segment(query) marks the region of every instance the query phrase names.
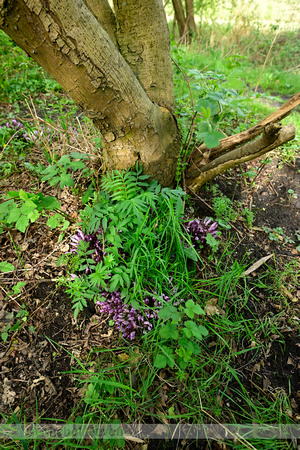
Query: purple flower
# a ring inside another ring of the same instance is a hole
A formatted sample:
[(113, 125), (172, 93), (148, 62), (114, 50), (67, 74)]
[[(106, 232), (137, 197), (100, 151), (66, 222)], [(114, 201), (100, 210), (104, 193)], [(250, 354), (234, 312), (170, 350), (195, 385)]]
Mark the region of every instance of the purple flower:
[[(70, 252), (77, 254), (78, 252), (78, 247), (81, 240), (88, 243), (87, 251), (93, 250), (93, 252), (90, 256), (96, 263), (101, 262), (106, 254), (102, 239), (101, 241), (102, 235), (100, 227), (95, 233), (85, 234), (80, 230), (78, 230), (76, 235), (71, 238), (71, 246), (73, 247)], [(89, 270), (87, 267), (87, 274)]]
[(162, 300), (167, 302), (171, 299), (167, 295), (163, 294), (159, 297), (160, 300), (155, 296), (146, 297), (143, 301), (144, 304), (153, 308), (151, 309), (142, 308), (137, 310), (129, 304), (124, 303), (124, 301), (121, 297), (120, 291), (110, 292), (103, 290), (101, 292), (102, 299), (97, 302), (99, 313), (110, 315), (115, 324), (116, 328), (120, 331), (125, 339), (132, 340), (136, 338), (137, 333), (147, 334), (153, 327), (152, 321), (158, 318), (158, 311), (162, 306)]
[(205, 244), (207, 235), (210, 234), (215, 238), (218, 238), (217, 231), (218, 226), (217, 222), (212, 222), (212, 219), (206, 218), (202, 221), (198, 220), (200, 219), (195, 219), (184, 225), (188, 233), (191, 235), (193, 243)]

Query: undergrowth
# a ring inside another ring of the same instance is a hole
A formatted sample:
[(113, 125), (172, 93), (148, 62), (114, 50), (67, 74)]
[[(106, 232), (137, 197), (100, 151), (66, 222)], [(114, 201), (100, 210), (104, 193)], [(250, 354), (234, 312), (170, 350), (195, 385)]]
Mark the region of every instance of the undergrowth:
[[(21, 189), (6, 192), (0, 209), (2, 232), (10, 233), (13, 228), (25, 234), (32, 224), (43, 219), (50, 228), (59, 230), (61, 240), (71, 233), (71, 251), (61, 257), (60, 264), (67, 274), (59, 279), (69, 293), (77, 322), (88, 306), (94, 308), (106, 320), (108, 332), (114, 336), (112, 349), (94, 348), (85, 361), (73, 355), (76, 365), (72, 373), (81, 389), (82, 400), (69, 417), (69, 424), (112, 424), (103, 439), (72, 439), (67, 445), (64, 439), (52, 443), (39, 439), (34, 441), (34, 448), (100, 448), (123, 447), (126, 443), (118, 423), (148, 422), (161, 423), (209, 423), (292, 424), (289, 391), (260, 389), (262, 360), (270, 356), (271, 346), (275, 341), (284, 348), (283, 314), (290, 309), (283, 286), (291, 290), (297, 286), (297, 264), (280, 271), (271, 266), (254, 281), (245, 276), (246, 264), (237, 262), (234, 253), (235, 243), (220, 241), (216, 226), (229, 230), (238, 216), (243, 216), (251, 229), (255, 217), (218, 191), (213, 192), (212, 218), (186, 218), (187, 197), (182, 189), (165, 189), (143, 175), (139, 167), (127, 172), (115, 172), (104, 177), (100, 186), (92, 164), (91, 151), (101, 145), (99, 137), (86, 138), (82, 119), (74, 123), (76, 108), (52, 80), (0, 31), (4, 56), (1, 60), (1, 101), (13, 104), (11, 112), (1, 114), (0, 142), (1, 148), (0, 175), (4, 179), (28, 169), (40, 184), (58, 186), (59, 194), (67, 186), (83, 204), (78, 223), (60, 208), (60, 200), (36, 190), (28, 192)], [(233, 29), (215, 25), (213, 29), (203, 22), (201, 43), (195, 41), (189, 49), (180, 47), (173, 40), (173, 50), (177, 116), (184, 140), (177, 176), (178, 184), (193, 145), (202, 140), (211, 148), (226, 134), (242, 131), (275, 108), (259, 103), (261, 97), (268, 102), (279, 102), (277, 94), (292, 94), (300, 90), (298, 70), (293, 64), (298, 54), (298, 47), (293, 45), (295, 32), (281, 32), (261, 78), (261, 70), (276, 30), (263, 31), (259, 25), (241, 37)], [(239, 441), (237, 436), (231, 448), (291, 448), (288, 441)], [(0, 330), (5, 343), (21, 326), (26, 326), (27, 310), (23, 304), (18, 313), (11, 313), (15, 323)], [(21, 121), (17, 118), (24, 109), (24, 92), (33, 99), (44, 119), (38, 119), (38, 113)], [(281, 160), (294, 165), (299, 149), (299, 139), (285, 145), (281, 151)], [(264, 312), (256, 288), (266, 291), (266, 299), (279, 305), (277, 312)], [(2, 422), (26, 425), (26, 416), (21, 409), (9, 417), (2, 415)], [(43, 149), (43, 160), (36, 163), (30, 162), (29, 156), (36, 145)], [(19, 281), (7, 294), (7, 298), (16, 299), (26, 282)], [(21, 443), (4, 443), (2, 448), (29, 448), (32, 442), (22, 438)], [(2, 260), (0, 269), (3, 274), (14, 271), (14, 264)], [(12, 240), (18, 260), (22, 261), (21, 251)], [(245, 359), (249, 367), (248, 376), (244, 372)], [(276, 237), (276, 230), (266, 230), (268, 234)], [(291, 317), (286, 319), (289, 326), (295, 325)], [(299, 121), (299, 114), (294, 113), (295, 122)], [(90, 184), (81, 183), (85, 176)], [(266, 96), (259, 90), (268, 90)], [(81, 147), (89, 150), (84, 154)]]

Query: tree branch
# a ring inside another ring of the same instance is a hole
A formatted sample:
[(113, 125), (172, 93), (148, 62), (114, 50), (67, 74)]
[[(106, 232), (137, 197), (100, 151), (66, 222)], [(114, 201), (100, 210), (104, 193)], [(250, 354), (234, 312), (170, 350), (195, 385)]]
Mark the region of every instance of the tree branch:
[(174, 111), (174, 91), (172, 66), (170, 54), (170, 42), (168, 26), (162, 0), (120, 0), (114, 0), (114, 4), (117, 23), (117, 39), (121, 54), (127, 62), (137, 77), (151, 101), (161, 106), (167, 107), (170, 111)]
[[(89, 117), (94, 121), (104, 137), (110, 129), (108, 140), (116, 138), (114, 131), (122, 128), (124, 133), (124, 122), (130, 124), (141, 110), (141, 104), (148, 112), (153, 106), (134, 74), (96, 18), (81, 0), (49, 0), (45, 2), (38, 0), (15, 0), (11, 3), (0, 0), (0, 16), (2, 20), (0, 27), (56, 80), (84, 112)], [(105, 118), (105, 128), (100, 127)]]
[(239, 148), (226, 153), (218, 157), (211, 162), (199, 169), (200, 175), (192, 181), (189, 186), (192, 190), (196, 191), (200, 189), (206, 182), (227, 170), (235, 166), (256, 158), (274, 149), (295, 138), (295, 128), (294, 124), (287, 125), (283, 127), (276, 124), (270, 124), (265, 126), (263, 134), (260, 138), (252, 142), (250, 142)]
[(117, 45), (116, 34), (116, 21), (115, 16), (107, 0), (83, 0), (87, 7), (93, 14), (101, 26), (108, 34), (115, 45)]
[(295, 95), (287, 102), (283, 106), (259, 123), (245, 131), (235, 135), (227, 137), (221, 140), (219, 146), (212, 149), (208, 149), (205, 144), (197, 145), (190, 158), (191, 165), (186, 174), (186, 178), (194, 178), (197, 174), (197, 168), (203, 159), (203, 157), (205, 162), (209, 157), (209, 160), (229, 150), (236, 148), (240, 145), (245, 143), (253, 139), (263, 132), (265, 126), (279, 121), (288, 116), (295, 107), (300, 104), (300, 92)]

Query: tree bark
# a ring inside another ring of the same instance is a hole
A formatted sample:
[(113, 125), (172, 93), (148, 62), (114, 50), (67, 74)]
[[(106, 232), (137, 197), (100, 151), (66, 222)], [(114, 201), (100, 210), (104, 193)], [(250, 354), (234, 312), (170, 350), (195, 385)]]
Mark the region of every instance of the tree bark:
[(181, 43), (185, 44), (188, 42), (190, 43), (192, 39), (192, 34), (197, 35), (195, 20), (194, 15), (194, 0), (185, 0), (185, 11), (181, 0), (172, 0), (172, 2), (175, 14), (176, 21), (178, 25), (179, 34)]
[(185, 30), (186, 20), (184, 11), (183, 7), (182, 2), (181, 0), (172, 0), (173, 8), (174, 8), (175, 16), (178, 25), (179, 35), (181, 40), (183, 40), (185, 37)]
[[(263, 133), (266, 127), (283, 119), (289, 115), (293, 109), (300, 104), (300, 93), (296, 94), (290, 99), (280, 108), (262, 121), (245, 131), (238, 134), (227, 137), (221, 140), (218, 146), (209, 150), (204, 143), (195, 147), (192, 152), (190, 158), (190, 164), (186, 172), (186, 176), (187, 180), (196, 178), (204, 166), (205, 166), (210, 162), (214, 161), (219, 155), (226, 154), (241, 145), (256, 138), (258, 136)], [(253, 156), (253, 159), (258, 156)]]
[[(131, 168), (138, 161), (143, 167), (145, 172), (165, 186), (171, 186), (175, 178), (180, 146), (180, 138), (174, 112), (174, 94), (168, 30), (162, 0), (114, 0), (115, 15), (106, 0), (0, 0), (0, 27), (53, 77), (92, 121), (99, 130), (102, 138), (104, 170)], [(293, 138), (294, 132), (292, 127), (277, 128), (273, 124), (288, 114), (300, 101), (300, 92), (271, 116), (246, 132), (221, 140), (219, 146), (209, 150), (202, 144), (192, 154), (186, 176), (187, 184), (198, 190), (204, 183), (230, 167), (255, 158)], [(242, 145), (262, 133), (262, 137), (250, 144)]]
[[(161, 30), (155, 29), (156, 36), (148, 45), (149, 31), (144, 33), (145, 59), (142, 64), (143, 70), (137, 70), (137, 77), (108, 34), (113, 33), (113, 20), (108, 20), (112, 13), (103, 0), (98, 3), (106, 13), (101, 16), (105, 25), (101, 26), (96, 17), (99, 13), (89, 10), (90, 1), (50, 0), (0, 0), (0, 27), (24, 50), (44, 68), (63, 88), (92, 121), (101, 133), (103, 148), (103, 156), (106, 170), (130, 168), (138, 160), (146, 172), (156, 178), (164, 185), (171, 185), (174, 179), (180, 142), (176, 121), (173, 115), (174, 100), (170, 53), (168, 49), (169, 42), (166, 19), (159, 21)], [(127, 0), (129, 22), (133, 24), (136, 0)], [(150, 69), (146, 67), (152, 64), (155, 56), (159, 59), (155, 66), (158, 76)], [(148, 12), (152, 0), (144, 0), (143, 3)], [(158, 103), (154, 103), (159, 94), (163, 99)], [(122, 22), (119, 18), (118, 26)], [(141, 39), (142, 32), (138, 32)], [(164, 45), (159, 43), (164, 40)]]
[(187, 19), (186, 20), (186, 27), (188, 31), (189, 34), (191, 34), (191, 30), (195, 36), (197, 33), (195, 20), (194, 13), (194, 0), (185, 0), (186, 10), (186, 15)]
[(248, 143), (241, 147), (224, 154), (198, 169), (199, 175), (188, 184), (192, 191), (198, 191), (206, 182), (214, 178), (221, 173), (231, 168), (261, 156), (274, 149), (295, 138), (295, 126), (292, 124), (282, 127), (276, 124), (270, 124), (264, 128), (264, 131), (262, 136), (256, 140)]
[(151, 101), (174, 112), (174, 93), (172, 63), (170, 56), (170, 51), (169, 32), (165, 12), (161, 0), (136, 0), (132, 1), (114, 0), (114, 4), (117, 23), (117, 38), (121, 54), (135, 74)]

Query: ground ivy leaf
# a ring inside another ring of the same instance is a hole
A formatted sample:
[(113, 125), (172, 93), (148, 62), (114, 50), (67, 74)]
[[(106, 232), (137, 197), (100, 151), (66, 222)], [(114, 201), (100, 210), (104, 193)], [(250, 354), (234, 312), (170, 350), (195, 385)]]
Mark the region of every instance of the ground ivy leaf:
[(167, 357), (165, 355), (161, 354), (157, 354), (154, 363), (154, 367), (158, 368), (159, 369), (165, 368), (167, 364)]

